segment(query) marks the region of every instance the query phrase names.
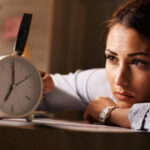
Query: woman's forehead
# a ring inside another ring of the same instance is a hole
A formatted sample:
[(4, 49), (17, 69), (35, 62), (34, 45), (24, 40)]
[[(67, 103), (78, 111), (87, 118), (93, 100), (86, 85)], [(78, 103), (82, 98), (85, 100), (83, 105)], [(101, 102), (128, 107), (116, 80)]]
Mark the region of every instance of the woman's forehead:
[(106, 43), (106, 49), (110, 49), (114, 51), (118, 50), (131, 51), (146, 52), (150, 53), (150, 39), (147, 38), (140, 34), (135, 30), (131, 28), (128, 28), (121, 24), (115, 24), (111, 29), (108, 35)]

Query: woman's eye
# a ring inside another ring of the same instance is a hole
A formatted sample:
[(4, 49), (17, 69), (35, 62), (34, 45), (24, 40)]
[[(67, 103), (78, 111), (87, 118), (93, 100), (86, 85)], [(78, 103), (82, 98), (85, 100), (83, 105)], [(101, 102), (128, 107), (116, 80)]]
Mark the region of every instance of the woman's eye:
[(115, 56), (111, 55), (105, 55), (106, 60), (108, 60), (112, 62), (117, 62), (117, 58)]
[(135, 65), (139, 67), (144, 67), (148, 65), (148, 63), (142, 60), (138, 59), (134, 59), (134, 61), (133, 59), (131, 64)]

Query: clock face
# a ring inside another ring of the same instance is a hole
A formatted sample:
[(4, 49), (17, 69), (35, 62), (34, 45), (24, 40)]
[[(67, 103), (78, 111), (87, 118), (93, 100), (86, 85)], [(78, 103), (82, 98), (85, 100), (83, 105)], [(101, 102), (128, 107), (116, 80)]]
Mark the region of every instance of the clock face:
[(24, 58), (20, 56), (7, 56), (0, 61), (0, 110), (9, 116), (15, 116), (13, 117), (23, 116), (27, 115), (31, 110), (37, 107), (37, 106), (40, 102), (42, 90), (41, 78), (38, 72), (33, 65)]

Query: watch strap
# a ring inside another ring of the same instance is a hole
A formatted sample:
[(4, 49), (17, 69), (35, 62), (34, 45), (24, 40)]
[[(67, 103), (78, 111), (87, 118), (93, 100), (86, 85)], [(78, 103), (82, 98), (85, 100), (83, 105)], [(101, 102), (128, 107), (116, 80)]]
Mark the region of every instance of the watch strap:
[(106, 124), (107, 121), (110, 116), (112, 111), (117, 108), (119, 107), (117, 106), (109, 106), (105, 108), (99, 113), (99, 116), (98, 121), (103, 124)]

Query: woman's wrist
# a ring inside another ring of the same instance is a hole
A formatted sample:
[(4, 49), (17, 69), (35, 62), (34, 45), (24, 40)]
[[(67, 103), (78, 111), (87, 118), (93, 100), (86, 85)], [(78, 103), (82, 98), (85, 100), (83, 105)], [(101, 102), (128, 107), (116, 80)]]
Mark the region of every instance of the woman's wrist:
[(129, 108), (124, 109), (122, 108), (118, 108), (114, 109), (111, 113), (111, 114), (109, 118), (109, 122), (112, 124), (128, 128), (130, 128), (130, 123), (128, 117)]

